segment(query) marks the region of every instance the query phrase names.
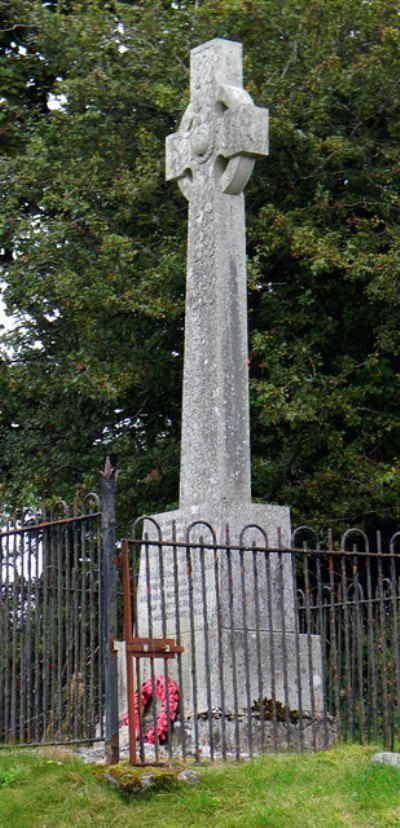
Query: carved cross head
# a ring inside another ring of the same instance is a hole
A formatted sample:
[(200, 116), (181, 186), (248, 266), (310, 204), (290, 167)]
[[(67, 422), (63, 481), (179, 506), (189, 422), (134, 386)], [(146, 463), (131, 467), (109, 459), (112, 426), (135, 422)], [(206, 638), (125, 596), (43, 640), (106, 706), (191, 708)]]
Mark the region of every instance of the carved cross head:
[(182, 119), (178, 132), (168, 136), (166, 144), (166, 180), (176, 180), (186, 198), (190, 200), (194, 195), (203, 191), (210, 195), (210, 189), (237, 196), (241, 193), (249, 180), (256, 157), (268, 155), (268, 110), (254, 106), (251, 97), (243, 90), (242, 65), (242, 47), (240, 43), (215, 38), (191, 51), (191, 100)]

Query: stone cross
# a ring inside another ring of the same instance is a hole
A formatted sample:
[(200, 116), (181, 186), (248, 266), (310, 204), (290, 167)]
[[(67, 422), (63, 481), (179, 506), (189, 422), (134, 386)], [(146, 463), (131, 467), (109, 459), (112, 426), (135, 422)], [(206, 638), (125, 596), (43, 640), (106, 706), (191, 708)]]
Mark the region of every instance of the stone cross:
[(220, 504), (251, 503), (246, 279), (244, 189), (250, 177), (256, 157), (268, 154), (268, 111), (255, 106), (243, 88), (241, 43), (216, 39), (191, 50), (191, 99), (177, 132), (167, 138), (166, 180), (175, 180), (189, 202), (188, 256), (186, 303), (180, 491), (180, 508), (201, 504)]
[[(181, 692), (182, 714), (189, 733), (196, 733), (199, 711), (209, 710), (202, 744), (207, 744), (211, 727), (222, 741), (224, 725), (212, 719), (211, 709), (246, 710), (248, 723), (253, 699), (273, 697), (291, 709), (322, 710), (322, 676), (320, 636), (298, 635), (296, 626), (295, 583), (291, 556), (273, 553), (254, 557), (252, 545), (290, 546), (290, 514), (287, 506), (251, 503), (244, 190), (256, 158), (267, 153), (267, 110), (256, 108), (242, 86), (241, 44), (215, 39), (191, 51), (191, 99), (177, 133), (167, 138), (167, 179), (176, 180), (189, 202), (189, 224), (181, 464), (180, 509), (152, 516), (144, 522), (144, 543), (140, 559), (137, 617), (140, 637), (171, 637), (186, 649), (177, 665), (169, 665)], [(224, 545), (240, 546), (241, 554), (225, 552)], [(188, 548), (187, 541), (200, 544), (200, 537), (210, 546)], [(163, 664), (155, 662), (154, 672), (163, 672)], [(179, 541), (177, 547), (168, 544), (172, 539)]]

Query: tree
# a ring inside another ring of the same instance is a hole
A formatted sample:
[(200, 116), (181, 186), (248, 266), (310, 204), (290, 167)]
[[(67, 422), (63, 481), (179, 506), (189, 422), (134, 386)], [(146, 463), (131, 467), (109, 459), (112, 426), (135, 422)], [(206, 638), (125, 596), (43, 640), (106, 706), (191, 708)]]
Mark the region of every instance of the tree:
[[(257, 104), (271, 108), (271, 152), (269, 160), (258, 165), (247, 192), (254, 496), (260, 500), (288, 502), (297, 518), (336, 523), (362, 521), (371, 528), (380, 523), (390, 532), (399, 516), (399, 350), (398, 231), (399, 35), (396, 5), (378, 0), (360, 4), (357, 0), (270, 0), (223, 0), (219, 2), (49, 3), (13, 1), (3, 13), (1, 72), (12, 80), (3, 107), (0, 223), (6, 302), (20, 321), (16, 331), (3, 337), (0, 428), (4, 501), (58, 495), (93, 484), (106, 450), (121, 469), (120, 504), (125, 519), (173, 505), (177, 499), (186, 229), (186, 206), (176, 187), (165, 184), (163, 166), (165, 136), (175, 129), (188, 100), (188, 56), (191, 47), (215, 36), (241, 40), (244, 44), (246, 86)], [(62, 105), (57, 111), (48, 109), (49, 94)]]

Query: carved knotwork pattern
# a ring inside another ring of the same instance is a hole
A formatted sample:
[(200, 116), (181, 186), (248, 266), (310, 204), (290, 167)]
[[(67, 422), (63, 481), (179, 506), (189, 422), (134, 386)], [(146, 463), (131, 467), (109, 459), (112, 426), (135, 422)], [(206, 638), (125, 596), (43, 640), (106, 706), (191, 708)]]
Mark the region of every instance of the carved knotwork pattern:
[(255, 107), (250, 97), (241, 86), (229, 85), (229, 77), (221, 79), (216, 68), (217, 59), (211, 43), (209, 48), (195, 55), (191, 86), (191, 101), (182, 119), (179, 130), (167, 139), (167, 179), (176, 179), (185, 196), (191, 201), (195, 191), (207, 194), (217, 189), (233, 194), (241, 193), (252, 171), (251, 159), (267, 153), (267, 111)]

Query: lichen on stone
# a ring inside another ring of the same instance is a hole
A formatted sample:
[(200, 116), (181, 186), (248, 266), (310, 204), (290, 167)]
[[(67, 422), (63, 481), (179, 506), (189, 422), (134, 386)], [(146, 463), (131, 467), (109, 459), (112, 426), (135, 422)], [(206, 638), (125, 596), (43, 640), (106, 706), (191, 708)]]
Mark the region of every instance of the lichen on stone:
[(173, 769), (169, 768), (151, 767), (147, 766), (141, 767), (132, 766), (127, 761), (123, 761), (115, 765), (105, 766), (97, 766), (93, 771), (94, 775), (98, 780), (106, 782), (112, 785), (124, 794), (128, 796), (137, 795), (149, 789), (155, 792), (167, 790), (179, 785), (178, 776), (182, 768)]
[(299, 711), (288, 708), (280, 701), (265, 697), (260, 704), (260, 698), (254, 701), (251, 710), (256, 713), (260, 713), (260, 719), (263, 711), (263, 719), (266, 721), (271, 721), (275, 719), (279, 722), (285, 722), (288, 720), (292, 723), (296, 724), (300, 720), (300, 715)]

